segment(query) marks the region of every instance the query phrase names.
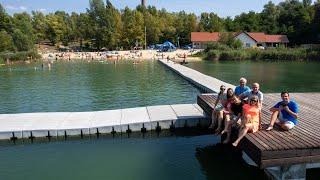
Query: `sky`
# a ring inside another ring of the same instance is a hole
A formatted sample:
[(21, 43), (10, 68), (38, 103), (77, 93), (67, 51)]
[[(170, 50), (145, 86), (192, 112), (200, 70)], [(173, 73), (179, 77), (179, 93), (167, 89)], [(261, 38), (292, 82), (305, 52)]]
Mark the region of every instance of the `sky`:
[[(164, 8), (170, 12), (178, 12), (183, 10), (189, 13), (194, 13), (199, 16), (201, 12), (213, 12), (217, 14), (221, 17), (225, 17), (229, 16), (233, 17), (242, 13), (251, 11), (260, 12), (262, 11), (264, 5), (268, 3), (269, 0), (146, 0), (148, 5), (154, 6), (158, 9)], [(69, 13), (74, 12), (86, 12), (86, 10), (89, 6), (89, 0), (0, 0), (1, 5), (3, 6), (10, 15), (20, 12), (41, 11), (44, 13), (49, 13), (54, 12), (58, 10), (63, 10)], [(113, 5), (118, 9), (123, 9), (127, 6), (132, 9), (141, 3), (141, 0), (110, 0)], [(272, 0), (273, 3), (277, 4), (285, 0)]]

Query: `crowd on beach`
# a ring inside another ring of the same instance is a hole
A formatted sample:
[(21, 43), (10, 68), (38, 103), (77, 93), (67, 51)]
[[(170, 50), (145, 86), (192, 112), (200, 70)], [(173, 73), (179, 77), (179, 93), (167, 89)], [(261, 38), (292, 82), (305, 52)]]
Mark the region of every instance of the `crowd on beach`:
[(62, 60), (66, 61), (75, 60), (98, 61), (113, 60), (153, 60), (161, 58), (163, 59), (165, 58), (169, 58), (173, 60), (179, 61), (183, 61), (185, 58), (185, 56), (189, 56), (188, 58), (189, 61), (195, 61), (202, 60), (198, 57), (190, 57), (194, 52), (189, 50), (185, 50), (179, 49), (178, 50), (171, 52), (159, 52), (155, 50), (142, 50), (120, 51), (116, 51), (94, 52), (48, 52), (42, 53), (42, 58), (46, 60)]
[[(251, 89), (246, 85), (247, 81), (243, 76), (239, 81), (240, 84), (234, 90), (231, 88), (226, 89), (224, 85), (220, 85), (220, 91), (215, 102), (212, 114), (212, 121), (210, 128), (214, 129), (216, 134), (227, 134), (226, 139), (222, 142), (225, 144), (229, 143), (232, 131), (231, 130), (232, 126), (240, 126), (239, 132), (236, 140), (232, 144), (233, 146), (237, 146), (243, 137), (248, 133), (254, 133), (261, 130), (261, 111), (263, 107), (263, 93), (259, 90), (260, 86), (258, 83), (253, 83)], [(291, 100), (288, 91), (284, 91), (280, 93), (282, 100), (275, 104), (270, 110), (272, 113), (269, 125), (265, 130), (268, 131), (272, 130), (275, 123), (278, 124), (281, 129), (287, 131), (293, 128), (297, 125), (298, 111), (298, 105), (295, 101)], [(224, 123), (224, 129), (222, 128)]]

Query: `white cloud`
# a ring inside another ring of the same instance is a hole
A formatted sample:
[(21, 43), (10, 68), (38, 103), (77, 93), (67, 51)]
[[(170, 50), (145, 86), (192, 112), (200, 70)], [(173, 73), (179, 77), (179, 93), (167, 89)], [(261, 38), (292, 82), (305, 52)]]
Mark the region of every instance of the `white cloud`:
[(46, 12), (48, 10), (44, 8), (40, 8), (42, 9), (38, 9), (38, 11), (42, 12)]
[(5, 5), (5, 8), (9, 10), (16, 10), (14, 11), (21, 10), (23, 11), (27, 10), (27, 7), (23, 6), (17, 6), (9, 5)]
[(24, 6), (20, 6), (19, 9), (24, 11), (28, 9)]
[(18, 8), (14, 6), (10, 5), (5, 5), (5, 8), (9, 10), (17, 10)]

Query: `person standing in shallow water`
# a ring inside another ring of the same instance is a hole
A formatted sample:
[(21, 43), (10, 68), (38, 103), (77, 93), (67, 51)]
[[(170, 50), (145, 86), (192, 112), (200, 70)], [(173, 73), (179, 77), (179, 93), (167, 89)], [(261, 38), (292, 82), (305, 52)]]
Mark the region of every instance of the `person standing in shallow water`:
[(278, 118), (280, 127), (284, 130), (289, 130), (293, 128), (297, 123), (298, 113), (299, 109), (298, 108), (298, 104), (290, 99), (289, 92), (285, 91), (284, 90), (281, 94), (282, 101), (278, 102), (275, 106), (270, 109), (270, 110), (272, 113), (269, 127), (265, 130), (269, 131), (273, 129), (274, 124)]
[(237, 95), (238, 96), (243, 93), (247, 91), (250, 91), (250, 89), (247, 85), (246, 87), (247, 80), (243, 77), (241, 77), (239, 81), (239, 86), (236, 87), (234, 92), (236, 96)]

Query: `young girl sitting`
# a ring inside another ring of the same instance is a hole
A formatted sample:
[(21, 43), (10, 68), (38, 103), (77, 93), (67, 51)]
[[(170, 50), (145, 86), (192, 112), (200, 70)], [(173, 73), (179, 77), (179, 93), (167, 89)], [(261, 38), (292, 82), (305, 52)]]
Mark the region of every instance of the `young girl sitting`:
[(260, 126), (260, 111), (261, 111), (258, 100), (258, 96), (254, 96), (256, 95), (252, 96), (248, 104), (243, 105), (243, 113), (242, 122), (243, 122), (239, 133), (238, 136), (237, 140), (231, 145), (236, 146), (237, 146), (242, 138), (249, 132), (250, 132), (254, 133), (258, 131)]
[(225, 88), (224, 84), (223, 86), (222, 84), (220, 87), (220, 92), (219, 92), (214, 105), (212, 112), (212, 118), (211, 125), (208, 127), (212, 129), (215, 127), (217, 120), (220, 115), (220, 114), (224, 107), (227, 99), (226, 94), (225, 92), (224, 94)]

